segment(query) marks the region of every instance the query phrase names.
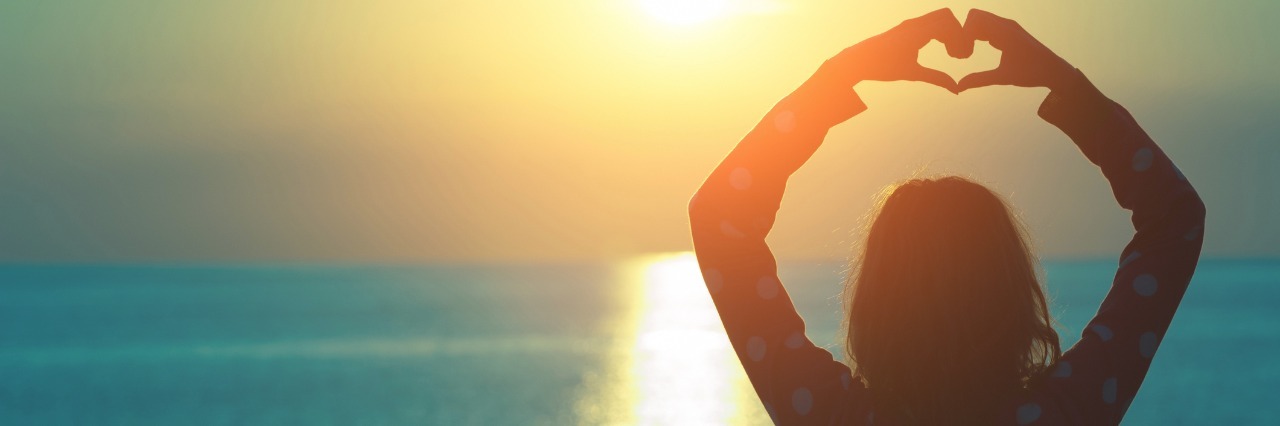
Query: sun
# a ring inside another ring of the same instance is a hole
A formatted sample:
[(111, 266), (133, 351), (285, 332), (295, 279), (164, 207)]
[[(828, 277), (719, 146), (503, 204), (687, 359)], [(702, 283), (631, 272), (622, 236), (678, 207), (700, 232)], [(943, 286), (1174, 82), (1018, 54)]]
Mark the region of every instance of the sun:
[(683, 26), (690, 26), (726, 17), (729, 13), (731, 8), (728, 0), (639, 0), (640, 6), (653, 18), (665, 24)]

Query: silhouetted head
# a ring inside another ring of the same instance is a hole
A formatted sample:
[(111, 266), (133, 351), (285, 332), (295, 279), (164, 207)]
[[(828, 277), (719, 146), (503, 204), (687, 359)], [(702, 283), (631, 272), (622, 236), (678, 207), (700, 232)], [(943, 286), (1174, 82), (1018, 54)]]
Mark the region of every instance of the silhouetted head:
[(847, 284), (847, 356), (870, 390), (878, 415), (904, 425), (988, 424), (996, 403), (1023, 389), (1059, 357), (1061, 351), (1038, 276), (1038, 268), (1023, 229), (1004, 201), (984, 186), (957, 176), (932, 179), (913, 179), (887, 190), (867, 226), (866, 241), (855, 258)]

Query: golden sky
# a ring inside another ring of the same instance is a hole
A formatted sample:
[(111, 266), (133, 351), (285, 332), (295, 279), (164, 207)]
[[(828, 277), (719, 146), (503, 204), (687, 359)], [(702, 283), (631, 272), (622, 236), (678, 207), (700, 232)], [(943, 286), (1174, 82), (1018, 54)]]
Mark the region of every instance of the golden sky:
[[(516, 0), (492, 2), (408, 0), (162, 2), (122, 0), (9, 2), (0, 7), (0, 145), (0, 259), (73, 261), (224, 260), (454, 261), (595, 259), (689, 249), (685, 203), (707, 173), (768, 108), (841, 48), (938, 7), (983, 8), (1014, 19), (1092, 78), (1106, 94), (1128, 107), (1199, 188), (1211, 211), (1205, 250), (1216, 255), (1280, 255), (1280, 172), (1272, 166), (1280, 163), (1280, 50), (1275, 49), (1280, 1), (901, 2), (765, 0)], [(963, 173), (990, 184), (1019, 206), (1046, 256), (1112, 257), (1128, 238), (1127, 215), (1116, 206), (1102, 177), (1060, 133), (1034, 116), (1045, 90), (990, 87), (958, 96), (919, 83), (866, 83), (857, 88), (871, 109), (834, 130), (823, 149), (793, 179), (771, 242), (781, 257), (843, 257), (876, 190), (917, 173)], [(961, 73), (995, 66), (998, 53), (988, 49), (963, 62), (947, 59), (938, 45), (923, 50), (921, 62)]]

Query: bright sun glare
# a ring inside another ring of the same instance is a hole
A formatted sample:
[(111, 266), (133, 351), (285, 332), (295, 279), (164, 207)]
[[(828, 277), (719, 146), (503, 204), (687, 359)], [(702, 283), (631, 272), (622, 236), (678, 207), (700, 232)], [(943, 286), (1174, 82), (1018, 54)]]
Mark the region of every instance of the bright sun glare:
[(628, 314), (617, 330), (621, 346), (610, 364), (597, 374), (604, 379), (586, 387), (578, 407), (585, 423), (660, 425), (673, 424), (718, 425), (752, 424), (768, 418), (736, 358), (705, 285), (693, 253), (683, 252), (641, 258), (626, 265), (623, 294), (636, 305), (634, 315)]
[(681, 253), (652, 260), (643, 273), (645, 310), (640, 320), (635, 349), (640, 396), (636, 409), (640, 422), (648, 424), (694, 423), (699, 424), (724, 424), (738, 412), (733, 396), (735, 359), (699, 270), (696, 259), (692, 253)]
[(730, 11), (729, 0), (639, 0), (641, 6), (649, 15), (661, 22), (668, 24), (685, 26), (698, 24), (725, 17)]

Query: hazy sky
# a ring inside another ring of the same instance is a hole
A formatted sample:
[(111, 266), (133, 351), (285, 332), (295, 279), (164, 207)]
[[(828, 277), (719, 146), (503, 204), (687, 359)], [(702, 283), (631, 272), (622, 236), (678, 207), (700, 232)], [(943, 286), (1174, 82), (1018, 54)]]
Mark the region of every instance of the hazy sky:
[[(948, 5), (960, 13), (977, 6), (1013, 18), (1091, 77), (1103, 91), (1130, 109), (1199, 189), (1209, 208), (1207, 255), (1280, 256), (1280, 25), (1280, 2), (1274, 0), (1196, 1), (883, 1), (717, 0), (724, 11), (703, 22), (673, 23), (659, 0), (522, 0), (498, 1), (365, 0), (81, 1), (43, 0), (0, 2), (0, 260), (19, 261), (408, 261), (584, 259), (689, 249), (685, 203), (714, 165), (769, 108), (837, 50), (909, 18)], [(1058, 131), (1034, 116), (1045, 90), (992, 88), (955, 96), (927, 85), (880, 83), (858, 87), (871, 109), (833, 131), (825, 147), (793, 178), (772, 243), (782, 257), (843, 257), (876, 190), (917, 173), (954, 173), (977, 177), (1007, 195), (1022, 210), (1045, 256), (1113, 257), (1128, 238), (1127, 216), (1113, 201), (1103, 178)], [(921, 61), (955, 71), (994, 66), (998, 54), (989, 50), (966, 62), (943, 60), (939, 46), (929, 46)]]

